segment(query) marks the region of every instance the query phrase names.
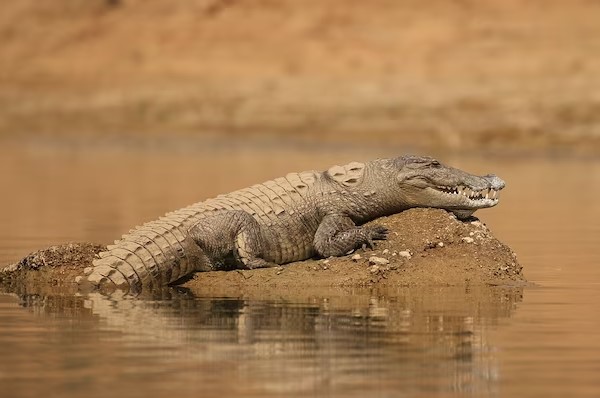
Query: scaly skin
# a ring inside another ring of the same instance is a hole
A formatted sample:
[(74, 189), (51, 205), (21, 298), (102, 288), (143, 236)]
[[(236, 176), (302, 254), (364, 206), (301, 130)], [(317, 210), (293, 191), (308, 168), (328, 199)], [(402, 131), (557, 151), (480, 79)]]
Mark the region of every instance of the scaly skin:
[(379, 159), (365, 163), (354, 162), (344, 166), (334, 166), (324, 172), (311, 171), (296, 173), (198, 203), (168, 214), (158, 220), (147, 223), (131, 231), (104, 252), (86, 272), (86, 277), (78, 277), (78, 283), (95, 287), (113, 287), (133, 292), (174, 283), (198, 271), (223, 270), (238, 268), (250, 269), (277, 265), (306, 259), (318, 255), (324, 257), (343, 255), (366, 244), (372, 248), (374, 240), (386, 239), (387, 230), (380, 226), (367, 227), (362, 224), (382, 216), (397, 213), (412, 207), (442, 208), (454, 213), (460, 218), (467, 218), (477, 209), (495, 206), (498, 202), (496, 195), (506, 184), (495, 175), (477, 176), (443, 165), (434, 159), (426, 157), (406, 156), (392, 159)]

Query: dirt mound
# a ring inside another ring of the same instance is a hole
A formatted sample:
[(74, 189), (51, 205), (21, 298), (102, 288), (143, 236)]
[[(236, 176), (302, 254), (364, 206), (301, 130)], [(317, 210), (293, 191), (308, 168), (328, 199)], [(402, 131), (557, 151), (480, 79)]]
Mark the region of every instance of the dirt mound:
[(74, 288), (74, 278), (82, 273), (83, 268), (91, 265), (92, 261), (99, 252), (106, 250), (106, 246), (90, 243), (69, 243), (62, 245), (52, 246), (32, 253), (25, 257), (17, 263), (9, 265), (0, 271), (0, 284), (13, 287), (32, 287), (37, 286), (63, 288)]
[[(219, 295), (244, 294), (281, 290), (285, 291), (340, 288), (346, 289), (371, 287), (493, 285), (522, 284), (525, 280), (515, 255), (507, 246), (497, 240), (483, 223), (475, 218), (465, 222), (457, 220), (454, 216), (442, 210), (426, 209), (413, 209), (393, 216), (381, 218), (373, 222), (386, 226), (391, 231), (388, 240), (377, 243), (376, 250), (361, 249), (344, 257), (324, 259), (312, 259), (267, 269), (209, 272), (199, 273), (182, 286), (194, 292)], [(105, 247), (87, 243), (71, 243), (52, 247), (32, 253), (18, 263), (6, 267), (0, 274), (0, 283), (14, 287), (28, 287), (35, 290), (41, 286), (75, 290), (74, 278), (82, 272)]]

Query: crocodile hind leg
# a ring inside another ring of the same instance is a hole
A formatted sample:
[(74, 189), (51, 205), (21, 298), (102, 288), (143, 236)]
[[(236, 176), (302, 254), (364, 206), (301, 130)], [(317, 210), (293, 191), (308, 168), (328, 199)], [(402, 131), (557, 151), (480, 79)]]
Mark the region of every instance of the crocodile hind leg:
[(245, 268), (249, 269), (270, 267), (278, 265), (265, 260), (263, 256), (268, 247), (268, 241), (265, 237), (261, 226), (249, 213), (239, 210), (226, 210), (217, 212), (213, 215), (205, 218), (189, 229), (189, 237), (197, 244), (210, 260), (212, 269), (216, 270), (232, 268)]
[(387, 228), (380, 226), (356, 226), (354, 222), (347, 216), (335, 214), (331, 214), (324, 217), (318, 228), (313, 241), (314, 246), (318, 254), (324, 257), (337, 256), (342, 256), (360, 247), (365, 244), (371, 248), (374, 248), (373, 240), (382, 240), (386, 239), (388, 232)]

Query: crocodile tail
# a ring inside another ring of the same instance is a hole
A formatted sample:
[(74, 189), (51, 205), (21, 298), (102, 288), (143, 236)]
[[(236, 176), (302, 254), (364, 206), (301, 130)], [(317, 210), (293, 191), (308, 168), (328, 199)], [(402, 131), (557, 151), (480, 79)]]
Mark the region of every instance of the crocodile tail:
[(82, 288), (86, 286), (102, 290), (109, 289), (117, 289), (135, 294), (145, 290), (156, 288), (170, 284), (190, 274), (202, 266), (205, 257), (198, 246), (187, 235), (187, 228), (199, 217), (199, 213), (192, 212), (181, 209), (157, 220), (146, 223), (132, 230), (113, 245), (108, 246), (108, 250), (99, 254), (100, 258), (93, 261), (93, 266), (85, 270), (86, 277), (79, 277), (77, 281)]

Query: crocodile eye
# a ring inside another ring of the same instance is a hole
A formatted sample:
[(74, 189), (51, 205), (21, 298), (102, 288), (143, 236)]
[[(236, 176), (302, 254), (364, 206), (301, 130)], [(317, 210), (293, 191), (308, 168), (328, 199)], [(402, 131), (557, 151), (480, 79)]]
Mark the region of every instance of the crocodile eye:
[(430, 163), (431, 168), (432, 167), (437, 168), (441, 167), (441, 164), (436, 160), (435, 160)]

